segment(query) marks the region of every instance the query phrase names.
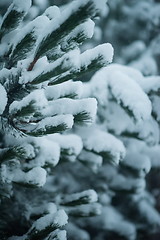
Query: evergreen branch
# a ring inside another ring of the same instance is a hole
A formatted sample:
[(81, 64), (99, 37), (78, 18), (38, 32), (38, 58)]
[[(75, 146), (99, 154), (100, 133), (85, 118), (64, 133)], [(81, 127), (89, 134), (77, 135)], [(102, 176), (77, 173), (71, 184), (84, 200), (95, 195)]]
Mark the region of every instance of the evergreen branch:
[[(73, 124), (73, 116), (68, 114), (69, 115), (60, 115), (52, 117), (45, 118), (38, 122), (32, 130), (22, 129), (20, 130), (22, 131), (29, 135), (34, 136), (44, 136), (42, 135), (57, 133), (62, 132), (66, 130), (71, 128)], [(27, 128), (29, 127), (28, 125)]]
[(79, 193), (75, 193), (68, 195), (63, 195), (65, 196), (61, 197), (60, 202), (61, 205), (70, 206), (74, 206), (79, 205), (86, 204), (94, 202), (98, 201), (97, 200), (97, 193), (93, 190), (87, 190)]
[(66, 207), (66, 211), (68, 215), (76, 217), (89, 217), (96, 216), (101, 214), (101, 208), (102, 206), (98, 203), (88, 203), (90, 204), (86, 204), (72, 207)]
[(111, 45), (109, 44), (103, 44), (96, 47), (94, 49), (88, 50), (81, 54), (80, 57), (80, 66), (77, 68), (70, 69), (70, 70), (65, 72), (62, 74), (60, 74), (50, 81), (48, 85), (53, 85), (64, 82), (68, 80), (78, 78), (89, 72), (93, 71), (108, 65), (112, 60), (113, 53), (113, 49)]
[(8, 10), (4, 16), (3, 20), (2, 21), (0, 32), (0, 41), (4, 35), (12, 31), (18, 27), (26, 14), (26, 13), (30, 7), (31, 3), (31, 1), (29, 0), (25, 0), (26, 2), (24, 6), (18, 3), (20, 2), (15, 0), (14, 1), (10, 6), (8, 9)]
[(35, 58), (39, 58), (45, 54), (53, 48), (54, 48), (61, 42), (63, 38), (69, 34), (75, 27), (80, 24), (87, 20), (88, 18), (93, 17), (97, 14), (97, 9), (95, 4), (94, 1), (89, 0), (81, 2), (82, 1), (80, 1), (72, 5), (72, 7), (68, 14), (64, 13), (64, 17), (61, 22), (60, 21), (58, 28), (57, 26), (53, 28), (53, 30), (43, 37), (41, 42), (40, 42), (38, 47), (36, 51)]

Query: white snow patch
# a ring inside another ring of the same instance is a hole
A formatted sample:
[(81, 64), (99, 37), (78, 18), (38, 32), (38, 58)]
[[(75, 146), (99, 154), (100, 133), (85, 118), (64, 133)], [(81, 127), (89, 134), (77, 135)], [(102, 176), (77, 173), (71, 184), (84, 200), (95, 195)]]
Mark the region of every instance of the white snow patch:
[(27, 96), (25, 97), (20, 101), (14, 101), (10, 106), (9, 111), (11, 114), (15, 114), (18, 111), (32, 103), (32, 104), (37, 110), (37, 111), (46, 107), (47, 107), (48, 103), (48, 102), (44, 94), (44, 91), (42, 90), (35, 90), (35, 91), (31, 93)]
[[(94, 85), (96, 82), (103, 81), (100, 79), (104, 79), (104, 86), (108, 87), (114, 97), (119, 102), (117, 103), (122, 103), (123, 106), (127, 108), (133, 113), (134, 117), (137, 121), (146, 120), (150, 118), (151, 112), (151, 103), (148, 97), (143, 91), (137, 82), (141, 83), (144, 79), (143, 75), (140, 72), (129, 67), (125, 67), (117, 64), (111, 64), (111, 65), (98, 71), (93, 77), (91, 82), (94, 89)], [(104, 90), (103, 96), (104, 94), (104, 99), (106, 94)], [(103, 100), (102, 98), (102, 102), (106, 100), (105, 99)]]
[(108, 64), (112, 62), (113, 56), (113, 48), (111, 44), (110, 43), (107, 43), (99, 45), (98, 46), (92, 49), (87, 50), (83, 53), (81, 55), (81, 63), (82, 67), (88, 68), (86, 67), (91, 64), (91, 62), (95, 59), (99, 59), (100, 62), (106, 66)]
[(36, 185), (40, 187), (41, 187), (45, 184), (46, 180), (46, 176), (47, 174), (46, 170), (40, 167), (36, 167), (34, 168), (25, 174), (25, 178), (26, 182), (30, 184), (31, 182), (34, 185)]
[(81, 151), (83, 147), (83, 144), (81, 138), (79, 136), (72, 134), (63, 135), (59, 134), (54, 134), (50, 136), (47, 137), (50, 139), (53, 141), (54, 141), (59, 144), (60, 148), (66, 150), (69, 155), (74, 155), (75, 157), (80, 154)]
[(62, 196), (62, 200), (63, 204), (65, 204), (80, 200), (81, 198), (84, 199), (82, 198), (86, 199), (88, 203), (90, 203), (97, 202), (98, 198), (97, 193), (96, 194), (95, 190), (90, 189), (79, 193), (76, 193), (64, 196), (63, 198)]
[(32, 186), (42, 187), (46, 182), (46, 177), (47, 173), (46, 173), (45, 169), (44, 169), (40, 167), (36, 167), (27, 172), (24, 172), (19, 169), (15, 169), (17, 170), (13, 172), (14, 176), (13, 174), (12, 181), (15, 182), (25, 184), (34, 185)]
[(113, 160), (116, 164), (120, 163), (118, 162), (123, 159), (125, 155), (125, 148), (122, 142), (118, 139), (112, 135), (108, 133), (101, 130), (97, 129), (93, 126), (89, 128), (87, 128), (79, 129), (78, 133), (82, 138), (84, 145), (84, 146), (87, 150), (94, 151), (97, 153), (106, 153), (110, 155), (113, 159)]
[(96, 99), (92, 98), (80, 99), (76, 100), (65, 98), (61, 98), (63, 99), (59, 99), (52, 101), (49, 102), (49, 106), (45, 109), (43, 110), (43, 114), (46, 116), (60, 114), (69, 114), (76, 115), (83, 112), (87, 113), (87, 114), (89, 118), (87, 122), (85, 123), (89, 123), (89, 124), (95, 121), (97, 107), (97, 103)]
[(151, 167), (151, 163), (150, 158), (146, 155), (141, 153), (133, 152), (129, 152), (126, 156), (126, 157), (123, 162), (124, 165), (125, 163), (125, 165), (138, 171), (141, 171), (141, 177), (145, 177), (146, 174), (150, 171)]
[(62, 15), (61, 14), (59, 7), (55, 6), (51, 6), (49, 7), (45, 10), (45, 11), (43, 15), (47, 16), (50, 20), (58, 18)]
[[(31, 82), (38, 76), (52, 71), (59, 66), (60, 66), (62, 70), (63, 68), (65, 73), (70, 67), (72, 70), (77, 69), (79, 69), (80, 63), (80, 53), (79, 49), (74, 49), (66, 54), (62, 57), (55, 61), (55, 62), (48, 64), (47, 59), (46, 57), (41, 58), (36, 64), (33, 70), (31, 71), (24, 72), (24, 73), (20, 79), (19, 78), (19, 83), (22, 84), (29, 83), (27, 82)], [(53, 79), (55, 77), (54, 75)], [(36, 66), (37, 64), (37, 68)]]
[(15, 9), (19, 8), (17, 9), (21, 12), (28, 12), (29, 8), (31, 7), (32, 1), (33, 0), (24, 0), (26, 1), (18, 0), (14, 0), (13, 2), (14, 6), (14, 10)]
[(58, 227), (56, 228), (61, 227), (67, 224), (68, 220), (68, 216), (66, 215), (65, 211), (61, 209), (62, 210), (60, 210), (53, 214), (49, 214), (44, 216), (45, 217), (42, 217), (35, 222), (33, 224), (30, 230), (31, 231), (33, 230), (31, 229), (36, 229), (37, 231), (41, 231), (46, 229), (46, 228), (50, 226), (51, 227), (57, 226), (55, 227)]
[(5, 109), (5, 108), (7, 104), (8, 98), (7, 99), (7, 94), (5, 89), (0, 83), (0, 114), (2, 114)]
[[(39, 38), (38, 37), (43, 30), (44, 27), (48, 24), (49, 20), (46, 16), (38, 16), (37, 18), (30, 22), (24, 27), (18, 31), (16, 35), (14, 35), (14, 38), (12, 42), (10, 43), (14, 46), (12, 48), (12, 52), (14, 51), (18, 43), (21, 42), (21, 41), (27, 34), (32, 32), (32, 33), (35, 38)], [(12, 53), (11, 54), (12, 56)]]
[(109, 84), (111, 88), (111, 91), (113, 95), (117, 100), (118, 102), (122, 102), (123, 106), (126, 107), (133, 112), (135, 119), (139, 121), (140, 119), (145, 120), (149, 118), (151, 114), (151, 103), (148, 97), (143, 91), (137, 83), (129, 77), (121, 72), (117, 71), (112, 71), (114, 72), (110, 72), (110, 79)]
[(63, 97), (72, 96), (75, 98), (79, 98), (81, 96), (83, 88), (82, 83), (83, 82), (78, 81), (74, 82), (70, 80), (70, 81), (65, 82), (60, 84), (58, 84), (54, 86), (50, 86), (45, 89), (45, 94), (48, 100), (58, 99)]
[(70, 114), (66, 114), (64, 115), (60, 115), (52, 117), (47, 117), (40, 121), (32, 131), (36, 131), (40, 130), (45, 132), (46, 128), (47, 127), (51, 127), (55, 126), (55, 127), (59, 125), (64, 124), (66, 125), (66, 128), (72, 128), (73, 124), (73, 116)]
[(57, 165), (59, 161), (60, 155), (60, 147), (58, 143), (53, 141), (51, 141), (46, 137), (44, 136), (43, 138), (39, 137), (35, 138), (34, 143), (36, 150), (38, 147), (39, 151), (37, 153), (36, 157), (30, 161), (28, 161), (30, 162), (23, 165), (29, 168), (39, 166), (39, 167), (43, 167), (48, 165), (53, 167)]
[(148, 76), (150, 77), (145, 77), (143, 82), (141, 83), (142, 87), (146, 93), (152, 92), (150, 91), (157, 92), (159, 89), (160, 91), (160, 76)]

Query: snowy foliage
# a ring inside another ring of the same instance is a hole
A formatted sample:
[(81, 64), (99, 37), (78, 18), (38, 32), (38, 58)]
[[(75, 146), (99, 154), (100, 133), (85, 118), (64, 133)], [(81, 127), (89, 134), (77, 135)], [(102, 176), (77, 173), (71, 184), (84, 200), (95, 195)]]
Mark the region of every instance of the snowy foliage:
[[(5, 240), (70, 240), (101, 240), (108, 239), (113, 240), (124, 239), (129, 240), (144, 239), (148, 240), (154, 233), (158, 234), (160, 226), (160, 217), (157, 200), (159, 196), (158, 183), (153, 187), (152, 178), (155, 183), (160, 166), (159, 159), (160, 149), (160, 113), (159, 106), (160, 78), (158, 74), (160, 70), (158, 65), (159, 53), (158, 47), (159, 39), (156, 30), (159, 25), (159, 3), (149, 0), (123, 1), (109, 0), (107, 5), (106, 0), (88, 0), (64, 1), (59, 1), (63, 6), (50, 6), (50, 1), (33, 1), (32, 6), (30, 0), (23, 1), (13, 0), (1, 21), (0, 40), (0, 160), (0, 239)], [(100, 16), (104, 18), (103, 23), (96, 26)], [(109, 39), (114, 46), (114, 51), (111, 43), (105, 43), (104, 39)], [(138, 32), (131, 31), (136, 25)], [(89, 72), (93, 76), (89, 79)], [(107, 15), (108, 20), (104, 22)]]

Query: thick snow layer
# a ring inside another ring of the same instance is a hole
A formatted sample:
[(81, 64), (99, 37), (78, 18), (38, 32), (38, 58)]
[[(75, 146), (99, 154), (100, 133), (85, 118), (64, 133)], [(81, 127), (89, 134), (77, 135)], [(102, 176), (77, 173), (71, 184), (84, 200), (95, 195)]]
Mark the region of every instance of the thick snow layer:
[(151, 114), (151, 103), (148, 97), (147, 96), (138, 85), (138, 84), (126, 75), (122, 73), (117, 71), (118, 72), (112, 72), (110, 75), (110, 79), (109, 84), (111, 88), (111, 91), (113, 95), (117, 100), (118, 102), (122, 102), (123, 106), (128, 108), (129, 110), (133, 112), (135, 119), (138, 120), (142, 119), (144, 120), (149, 118)]
[(81, 136), (84, 144), (84, 147), (88, 150), (93, 151), (97, 153), (105, 153), (110, 155), (113, 161), (117, 164), (119, 163), (119, 161), (123, 159), (125, 155), (125, 148), (122, 142), (118, 139), (112, 135), (108, 133), (98, 129), (93, 126), (94, 127), (80, 129), (78, 132), (80, 136)]
[(63, 135), (59, 134), (54, 134), (50, 136), (47, 137), (50, 139), (53, 141), (54, 141), (59, 144), (60, 148), (63, 150), (67, 150), (67, 153), (70, 155), (74, 155), (75, 157), (80, 154), (81, 151), (83, 147), (83, 144), (81, 138), (79, 136), (72, 134)]
[(19, 0), (15, 0), (13, 1), (14, 7), (14, 9), (17, 9), (17, 7), (19, 11), (24, 12), (28, 12), (28, 11), (31, 6), (32, 0), (24, 0), (26, 1)]
[(118, 64), (113, 63), (113, 64), (109, 66), (109, 69), (116, 71), (119, 71), (123, 73), (128, 76), (141, 85), (141, 82), (144, 81), (144, 77), (142, 73), (137, 69), (132, 67)]
[(99, 71), (98, 73), (98, 77), (96, 77), (96, 73), (93, 77), (92, 80), (88, 86), (89, 89), (90, 87), (90, 92), (88, 92), (89, 95), (96, 98), (98, 102), (101, 106), (107, 106), (108, 104), (108, 82), (106, 78), (104, 78), (104, 74), (103, 71)]
[(45, 89), (45, 94), (48, 100), (53, 100), (64, 97), (68, 97), (79, 98), (81, 96), (83, 88), (82, 83), (83, 82), (77, 81), (75, 82), (69, 81), (53, 86), (50, 86)]
[(70, 114), (66, 114), (64, 115), (60, 115), (52, 117), (47, 117), (40, 121), (33, 130), (33, 132), (37, 131), (36, 132), (40, 130), (40, 131), (44, 131), (45, 133), (46, 129), (46, 128), (51, 127), (56, 127), (62, 124), (66, 125), (66, 129), (67, 127), (68, 129), (72, 128), (73, 124), (73, 116)]
[[(22, 153), (20, 154), (22, 154), (22, 158), (27, 159), (31, 159), (35, 158), (36, 155), (34, 147), (32, 144), (26, 142), (22, 143), (21, 141), (21, 146), (20, 144), (19, 148)], [(21, 150), (22, 148), (22, 152)]]
[(44, 168), (38, 167), (36, 167), (27, 172), (26, 173), (22, 171), (19, 169), (15, 170), (13, 173), (12, 181), (15, 182), (24, 184), (28, 184), (34, 186), (41, 187), (45, 184), (46, 180), (46, 176), (47, 174), (46, 170), (42, 169)]
[(6, 106), (8, 99), (7, 98), (7, 94), (5, 89), (0, 83), (0, 114), (2, 114)]
[(61, 13), (60, 14), (60, 9), (56, 6), (52, 6), (48, 7), (45, 11), (43, 15), (47, 16), (50, 20), (55, 19), (60, 17)]
[[(25, 72), (19, 80), (20, 85), (21, 84), (24, 84), (28, 82), (32, 82), (35, 78), (41, 75), (52, 71), (58, 67), (60, 67), (60, 68), (62, 72), (66, 72), (68, 69), (72, 68), (72, 70), (77, 69), (79, 69), (80, 63), (80, 53), (79, 49), (76, 49), (69, 52), (62, 57), (52, 63), (49, 64), (46, 60), (46, 57), (44, 57), (37, 61), (33, 70), (31, 71)], [(49, 80), (48, 78), (47, 80)], [(57, 74), (58, 76), (58, 73)]]
[[(101, 81), (101, 78), (106, 80), (106, 86), (108, 82), (108, 87), (110, 91), (113, 96), (117, 101), (117, 102), (121, 104), (130, 111), (131, 111), (137, 121), (149, 119), (151, 114), (151, 103), (148, 97), (144, 92), (137, 82), (136, 83), (135, 78), (140, 78), (144, 77), (137, 71), (134, 71), (134, 70), (129, 68), (128, 73), (127, 71), (127, 67), (124, 67), (125, 71), (122, 69), (124, 68), (117, 64), (113, 64), (103, 69), (102, 69), (95, 74), (92, 79), (92, 81)], [(135, 76), (134, 78), (134, 74), (135, 72)]]
[(58, 143), (56, 142), (50, 141), (47, 137), (43, 137), (43, 138), (36, 139), (37, 145), (38, 146), (40, 147), (40, 151), (37, 157), (37, 165), (38, 163), (39, 162), (43, 162), (44, 160), (44, 165), (50, 165), (54, 166), (58, 164), (60, 157), (60, 147)]
[(120, 135), (121, 133), (129, 131), (130, 132), (134, 132), (135, 128), (135, 125), (133, 121), (123, 108), (115, 102), (109, 102), (106, 109), (100, 109), (100, 115), (102, 115), (105, 119), (105, 125), (107, 129), (113, 132), (117, 135)]
[(143, 82), (140, 83), (142, 87), (146, 93), (154, 92), (158, 92), (160, 89), (160, 76), (148, 76), (150, 77), (145, 77)]
[(151, 168), (151, 164), (150, 159), (147, 155), (135, 152), (129, 152), (126, 156), (126, 157), (123, 162), (123, 164), (130, 168), (137, 170), (137, 171), (141, 171), (141, 177), (145, 177), (145, 175), (149, 172)]
[(98, 198), (97, 194), (94, 190), (90, 189), (91, 190), (87, 190), (79, 193), (76, 193), (64, 196), (63, 198), (62, 196), (62, 202), (63, 204), (72, 203), (72, 202), (80, 200), (81, 202), (81, 198), (83, 201), (83, 199), (88, 203), (90, 203), (97, 202)]
[(31, 93), (25, 97), (20, 101), (14, 101), (10, 106), (9, 112), (12, 114), (16, 114), (15, 113), (22, 110), (22, 108), (23, 108), (30, 105), (31, 103), (37, 111), (46, 107), (47, 107), (48, 102), (46, 98), (43, 90), (35, 90), (35, 91)]
[(104, 12), (104, 10), (106, 6), (106, 0), (92, 0), (94, 1), (88, 0), (77, 0), (79, 1), (74, 1), (73, 3), (69, 5), (69, 7), (64, 9), (59, 17), (50, 21), (50, 22), (43, 33), (41, 37), (40, 35), (39, 42), (40, 44), (43, 40), (44, 39), (61, 26), (71, 15), (75, 13), (82, 7), (86, 6), (88, 2), (89, 4), (90, 2), (90, 9), (91, 15), (95, 16), (97, 12), (98, 13)]
[(30, 183), (39, 187), (41, 187), (45, 184), (46, 180), (46, 176), (47, 174), (46, 170), (42, 169), (44, 168), (38, 167), (36, 167), (34, 168), (25, 174), (25, 178), (26, 182), (30, 184)]
[(2, 25), (4, 21), (8, 15), (12, 10), (15, 10), (19, 12), (23, 12), (27, 13), (29, 9), (31, 6), (32, 1), (30, 0), (24, 0), (26, 1), (18, 0), (14, 0), (13, 2), (9, 7), (2, 20)]
[(160, 139), (160, 130), (159, 125), (155, 119), (153, 118), (149, 119), (151, 120), (145, 121), (142, 123), (136, 126), (136, 129), (139, 133), (139, 137), (145, 140), (150, 146), (153, 145), (158, 144)]
[(64, 210), (60, 210), (55, 213), (53, 214), (44, 215), (46, 216), (42, 217), (35, 222), (33, 224), (29, 232), (33, 230), (34, 229), (38, 230), (36, 231), (41, 231), (45, 229), (50, 226), (50, 227), (55, 228), (55, 227), (58, 228), (64, 226), (66, 223), (67, 225), (68, 217), (65, 212)]
[[(88, 19), (85, 23), (78, 26), (77, 29), (80, 28), (82, 28), (82, 31), (85, 32), (85, 36), (88, 38), (92, 38), (92, 37), (94, 33), (94, 29), (95, 23), (90, 19)], [(79, 30), (80, 32), (80, 29)]]
[[(38, 38), (38, 37), (43, 30), (44, 26), (48, 24), (49, 20), (46, 16), (40, 16), (38, 17), (32, 21), (27, 24), (26, 26), (19, 30), (15, 36), (14, 37), (13, 42), (10, 43), (14, 46), (12, 46), (12, 52), (13, 52), (16, 46), (28, 33), (32, 33), (34, 37), (34, 38)], [(12, 56), (12, 53), (11, 54)]]
[(64, 43), (62, 43), (65, 48), (65, 44), (66, 44), (65, 41), (68, 42), (72, 41), (72, 39), (76, 38), (79, 34), (85, 36), (85, 38), (92, 38), (92, 37), (94, 33), (94, 29), (95, 23), (90, 19), (88, 19), (85, 23), (78, 25), (66, 38), (64, 42)]
[(82, 99), (75, 100), (66, 98), (61, 98), (63, 99), (58, 99), (54, 101), (50, 101), (49, 104), (49, 106), (45, 109), (43, 111), (44, 116), (49, 116), (61, 114), (69, 114), (76, 115), (80, 113), (87, 113), (89, 122), (94, 122), (96, 114), (97, 107), (97, 103), (96, 99), (92, 98)]
[(136, 81), (146, 93), (148, 93), (152, 91), (154, 92), (158, 91), (159, 88), (160, 90), (160, 76), (152, 76), (144, 77), (140, 71), (139, 70), (129, 66), (125, 66), (117, 64), (112, 64), (113, 68), (118, 71), (119, 70)]
[(106, 43), (104, 44), (98, 45), (98, 46), (92, 49), (87, 50), (83, 53), (81, 55), (81, 65), (86, 68), (87, 68), (88, 64), (89, 66), (93, 60), (98, 59), (98, 60), (101, 64), (106, 66), (108, 64), (112, 62), (113, 56), (113, 48), (111, 44), (110, 43)]
[(94, 216), (100, 215), (102, 211), (102, 207), (100, 203), (95, 202), (94, 203), (84, 204), (74, 207), (75, 206), (71, 207), (67, 207), (66, 209), (67, 213), (71, 214), (72, 215), (78, 217), (76, 216), (80, 217), (79, 216), (85, 217), (92, 216), (96, 215)]
[(158, 70), (157, 65), (155, 58), (154, 59), (152, 55), (151, 57), (149, 53), (148, 55), (148, 52), (142, 55), (142, 57), (137, 60), (131, 62), (130, 65), (131, 66), (137, 69), (142, 72), (145, 76), (157, 75), (158, 74)]
[(43, 167), (48, 165), (53, 167), (54, 166), (58, 164), (60, 156), (60, 147), (58, 143), (53, 141), (51, 141), (46, 137), (42, 137), (44, 138), (39, 137), (34, 139), (34, 145), (36, 149), (39, 149), (39, 151), (37, 151), (37, 153), (34, 159), (33, 159), (27, 163), (23, 165), (27, 168), (31, 168), (37, 166)]

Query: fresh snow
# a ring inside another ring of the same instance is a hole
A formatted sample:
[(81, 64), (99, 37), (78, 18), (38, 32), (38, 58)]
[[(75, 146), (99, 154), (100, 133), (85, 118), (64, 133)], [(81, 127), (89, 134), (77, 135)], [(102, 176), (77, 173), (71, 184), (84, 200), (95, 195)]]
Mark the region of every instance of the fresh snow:
[(147, 155), (141, 153), (129, 152), (126, 156), (126, 157), (123, 162), (123, 164), (129, 167), (130, 168), (134, 169), (138, 171), (141, 171), (141, 177), (145, 177), (145, 175), (149, 172), (151, 168), (151, 164), (150, 159)]
[(143, 82), (140, 83), (142, 87), (146, 93), (154, 92), (158, 92), (160, 89), (160, 76), (148, 76), (150, 77), (145, 77)]
[(9, 110), (10, 114), (17, 114), (15, 113), (22, 110), (22, 108), (23, 108), (30, 105), (30, 104), (34, 106), (34, 109), (35, 107), (37, 111), (39, 111), (44, 108), (47, 107), (48, 103), (47, 99), (46, 98), (43, 90), (36, 90), (34, 91), (25, 97), (20, 101), (15, 101), (10, 105), (10, 109)]
[(97, 202), (98, 198), (97, 194), (94, 190), (90, 189), (91, 190), (86, 190), (82, 192), (78, 193), (76, 193), (64, 196), (63, 198), (62, 196), (62, 200), (63, 204), (71, 203), (75, 201), (77, 201), (82, 198), (83, 200), (83, 198), (86, 199), (88, 203), (90, 203)]
[(7, 99), (7, 94), (5, 89), (0, 83), (0, 114), (2, 114), (5, 109), (5, 108), (7, 104), (8, 98)]
[(137, 84), (130, 78), (126, 75), (120, 72), (113, 72), (110, 76), (110, 83), (111, 91), (113, 95), (117, 100), (117, 101), (121, 103), (122, 101), (123, 106), (128, 108), (129, 110), (133, 112), (135, 119), (139, 120), (142, 119), (144, 120), (149, 118), (151, 114), (151, 103), (148, 97), (147, 96)]
[(76, 100), (65, 98), (61, 98), (63, 99), (59, 99), (52, 101), (49, 102), (49, 106), (43, 110), (43, 114), (44, 116), (48, 116), (62, 114), (69, 114), (76, 115), (80, 113), (86, 112), (89, 116), (89, 124), (91, 121), (91, 123), (95, 121), (96, 112), (97, 108), (97, 101), (93, 98), (80, 99)]
[(110, 43), (106, 43), (104, 44), (98, 45), (98, 46), (92, 49), (87, 50), (83, 53), (81, 55), (81, 66), (87, 68), (87, 66), (91, 64), (91, 63), (94, 59), (98, 59), (98, 61), (102, 64), (107, 65), (107, 64), (112, 62), (113, 56), (113, 48), (111, 44)]
[[(131, 67), (131, 71), (124, 67), (124, 68), (117, 64), (111, 64), (111, 65), (100, 70), (93, 76), (92, 80), (93, 82), (106, 81), (106, 88), (108, 87), (111, 93), (120, 105), (121, 104), (130, 111), (131, 111), (137, 121), (146, 120), (150, 118), (151, 112), (151, 103), (149, 99), (135, 79), (138, 77), (138, 78), (142, 78), (142, 76), (137, 70), (133, 71)], [(104, 101), (103, 98), (102, 101)], [(135, 72), (135, 77), (134, 75)]]
[(64, 9), (61, 14), (60, 16), (55, 19), (52, 19), (43, 32), (42, 36), (40, 37), (38, 42), (40, 43), (41, 42), (52, 32), (54, 31), (62, 25), (70, 16), (80, 8), (84, 6), (89, 2), (91, 3), (95, 13), (97, 12), (98, 13), (104, 12), (104, 8), (106, 7), (106, 0), (95, 0), (91, 2), (90, 0), (76, 0), (78, 1), (74, 1), (69, 7)]
[(14, 7), (16, 10), (18, 8), (21, 12), (25, 11), (23, 12), (28, 12), (28, 11), (31, 6), (32, 0), (24, 0), (26, 1), (19, 0), (15, 0), (13, 1)]
[(53, 167), (57, 165), (59, 161), (60, 157), (60, 147), (58, 143), (53, 141), (51, 141), (46, 137), (40, 138), (42, 137), (39, 137), (34, 139), (34, 143), (35, 147), (39, 149), (39, 150), (37, 153), (37, 154), (33, 160), (28, 163), (23, 165), (27, 168), (27, 167), (31, 168), (37, 166), (43, 167), (48, 165)]
[(65, 48), (67, 45), (66, 44), (76, 37), (77, 37), (78, 34), (81, 34), (85, 36), (85, 38), (90, 38), (88, 39), (92, 38), (92, 37), (94, 33), (94, 29), (95, 23), (90, 19), (89, 18), (86, 22), (79, 25), (69, 34), (67, 35), (69, 36), (66, 36), (65, 40), (62, 44), (63, 47)]
[(9, 7), (2, 20), (2, 25), (4, 21), (8, 15), (12, 10), (15, 10), (19, 12), (23, 12), (27, 13), (29, 9), (31, 6), (32, 1), (30, 0), (24, 0), (26, 1), (18, 0), (14, 0), (13, 2)]
[(79, 155), (83, 147), (83, 144), (81, 138), (79, 136), (72, 134), (63, 135), (56, 133), (58, 134), (54, 134), (50, 136), (48, 136), (48, 139), (52, 139), (50, 140), (54, 141), (59, 144), (60, 148), (63, 150), (67, 150), (67, 153), (71, 156), (75, 156), (75, 158), (72, 158), (72, 160), (76, 160), (75, 159), (77, 155)]
[[(26, 26), (19, 30), (15, 36), (14, 35), (13, 43), (11, 40), (11, 45), (13, 45), (12, 48), (12, 52), (14, 51), (18, 43), (21, 42), (21, 41), (27, 34), (32, 32), (32, 33), (35, 38), (39, 38), (38, 37), (41, 33), (45, 27), (45, 25), (47, 25), (49, 21), (47, 17), (45, 16), (40, 16), (38, 17), (32, 21), (27, 24)], [(11, 54), (12, 56), (12, 53)]]
[(60, 115), (52, 117), (47, 117), (41, 120), (35, 127), (32, 131), (35, 132), (36, 130), (36, 132), (40, 130), (40, 131), (44, 131), (45, 133), (46, 127), (49, 127), (58, 127), (56, 126), (63, 124), (67, 126), (65, 127), (69, 129), (72, 128), (73, 124), (73, 116), (70, 114), (66, 114), (64, 115)]
[(49, 7), (45, 10), (45, 11), (43, 15), (47, 16), (50, 20), (58, 18), (62, 15), (61, 14), (59, 7), (55, 6), (51, 6)]
[(76, 49), (69, 52), (62, 57), (52, 63), (48, 63), (46, 59), (46, 57), (44, 57), (38, 60), (34, 67), (34, 68), (32, 71), (24, 72), (22, 76), (19, 80), (20, 85), (21, 84), (24, 84), (30, 82), (31, 82), (37, 77), (42, 74), (44, 74), (48, 72), (53, 71), (56, 67), (61, 66), (61, 70), (62, 68), (64, 72), (71, 68), (74, 69), (79, 69), (80, 63), (80, 51), (77, 49)]
[(46, 170), (40, 167), (35, 167), (30, 170), (31, 171), (25, 172), (27, 173), (20, 171), (22, 170), (17, 170), (14, 175), (12, 181), (15, 182), (25, 184), (34, 185), (32, 186), (42, 187), (46, 182), (46, 178), (47, 174)]
[(65, 97), (70, 96), (74, 98), (80, 98), (80, 97), (82, 94), (83, 86), (82, 82), (78, 81), (74, 82), (70, 80), (70, 81), (65, 82), (60, 84), (58, 84), (54, 86), (50, 86), (45, 89), (45, 94), (47, 99), (50, 100), (54, 100)]
[(84, 128), (79, 130), (78, 132), (79, 134), (82, 138), (84, 146), (87, 150), (93, 151), (97, 153), (106, 153), (110, 155), (111, 155), (113, 161), (117, 164), (119, 163), (119, 161), (123, 159), (125, 155), (125, 148), (122, 142), (118, 139), (112, 135), (108, 133), (98, 129), (94, 128), (96, 127), (91, 127), (89, 128)]
[(65, 212), (64, 210), (58, 210), (56, 213), (52, 214), (45, 215), (45, 216), (40, 218), (35, 222), (33, 224), (30, 231), (29, 232), (33, 230), (34, 229), (38, 230), (36, 231), (41, 231), (45, 229), (50, 226), (51, 227), (52, 227), (56, 226), (58, 229), (58, 226), (61, 227), (67, 224), (68, 218), (68, 217)]

